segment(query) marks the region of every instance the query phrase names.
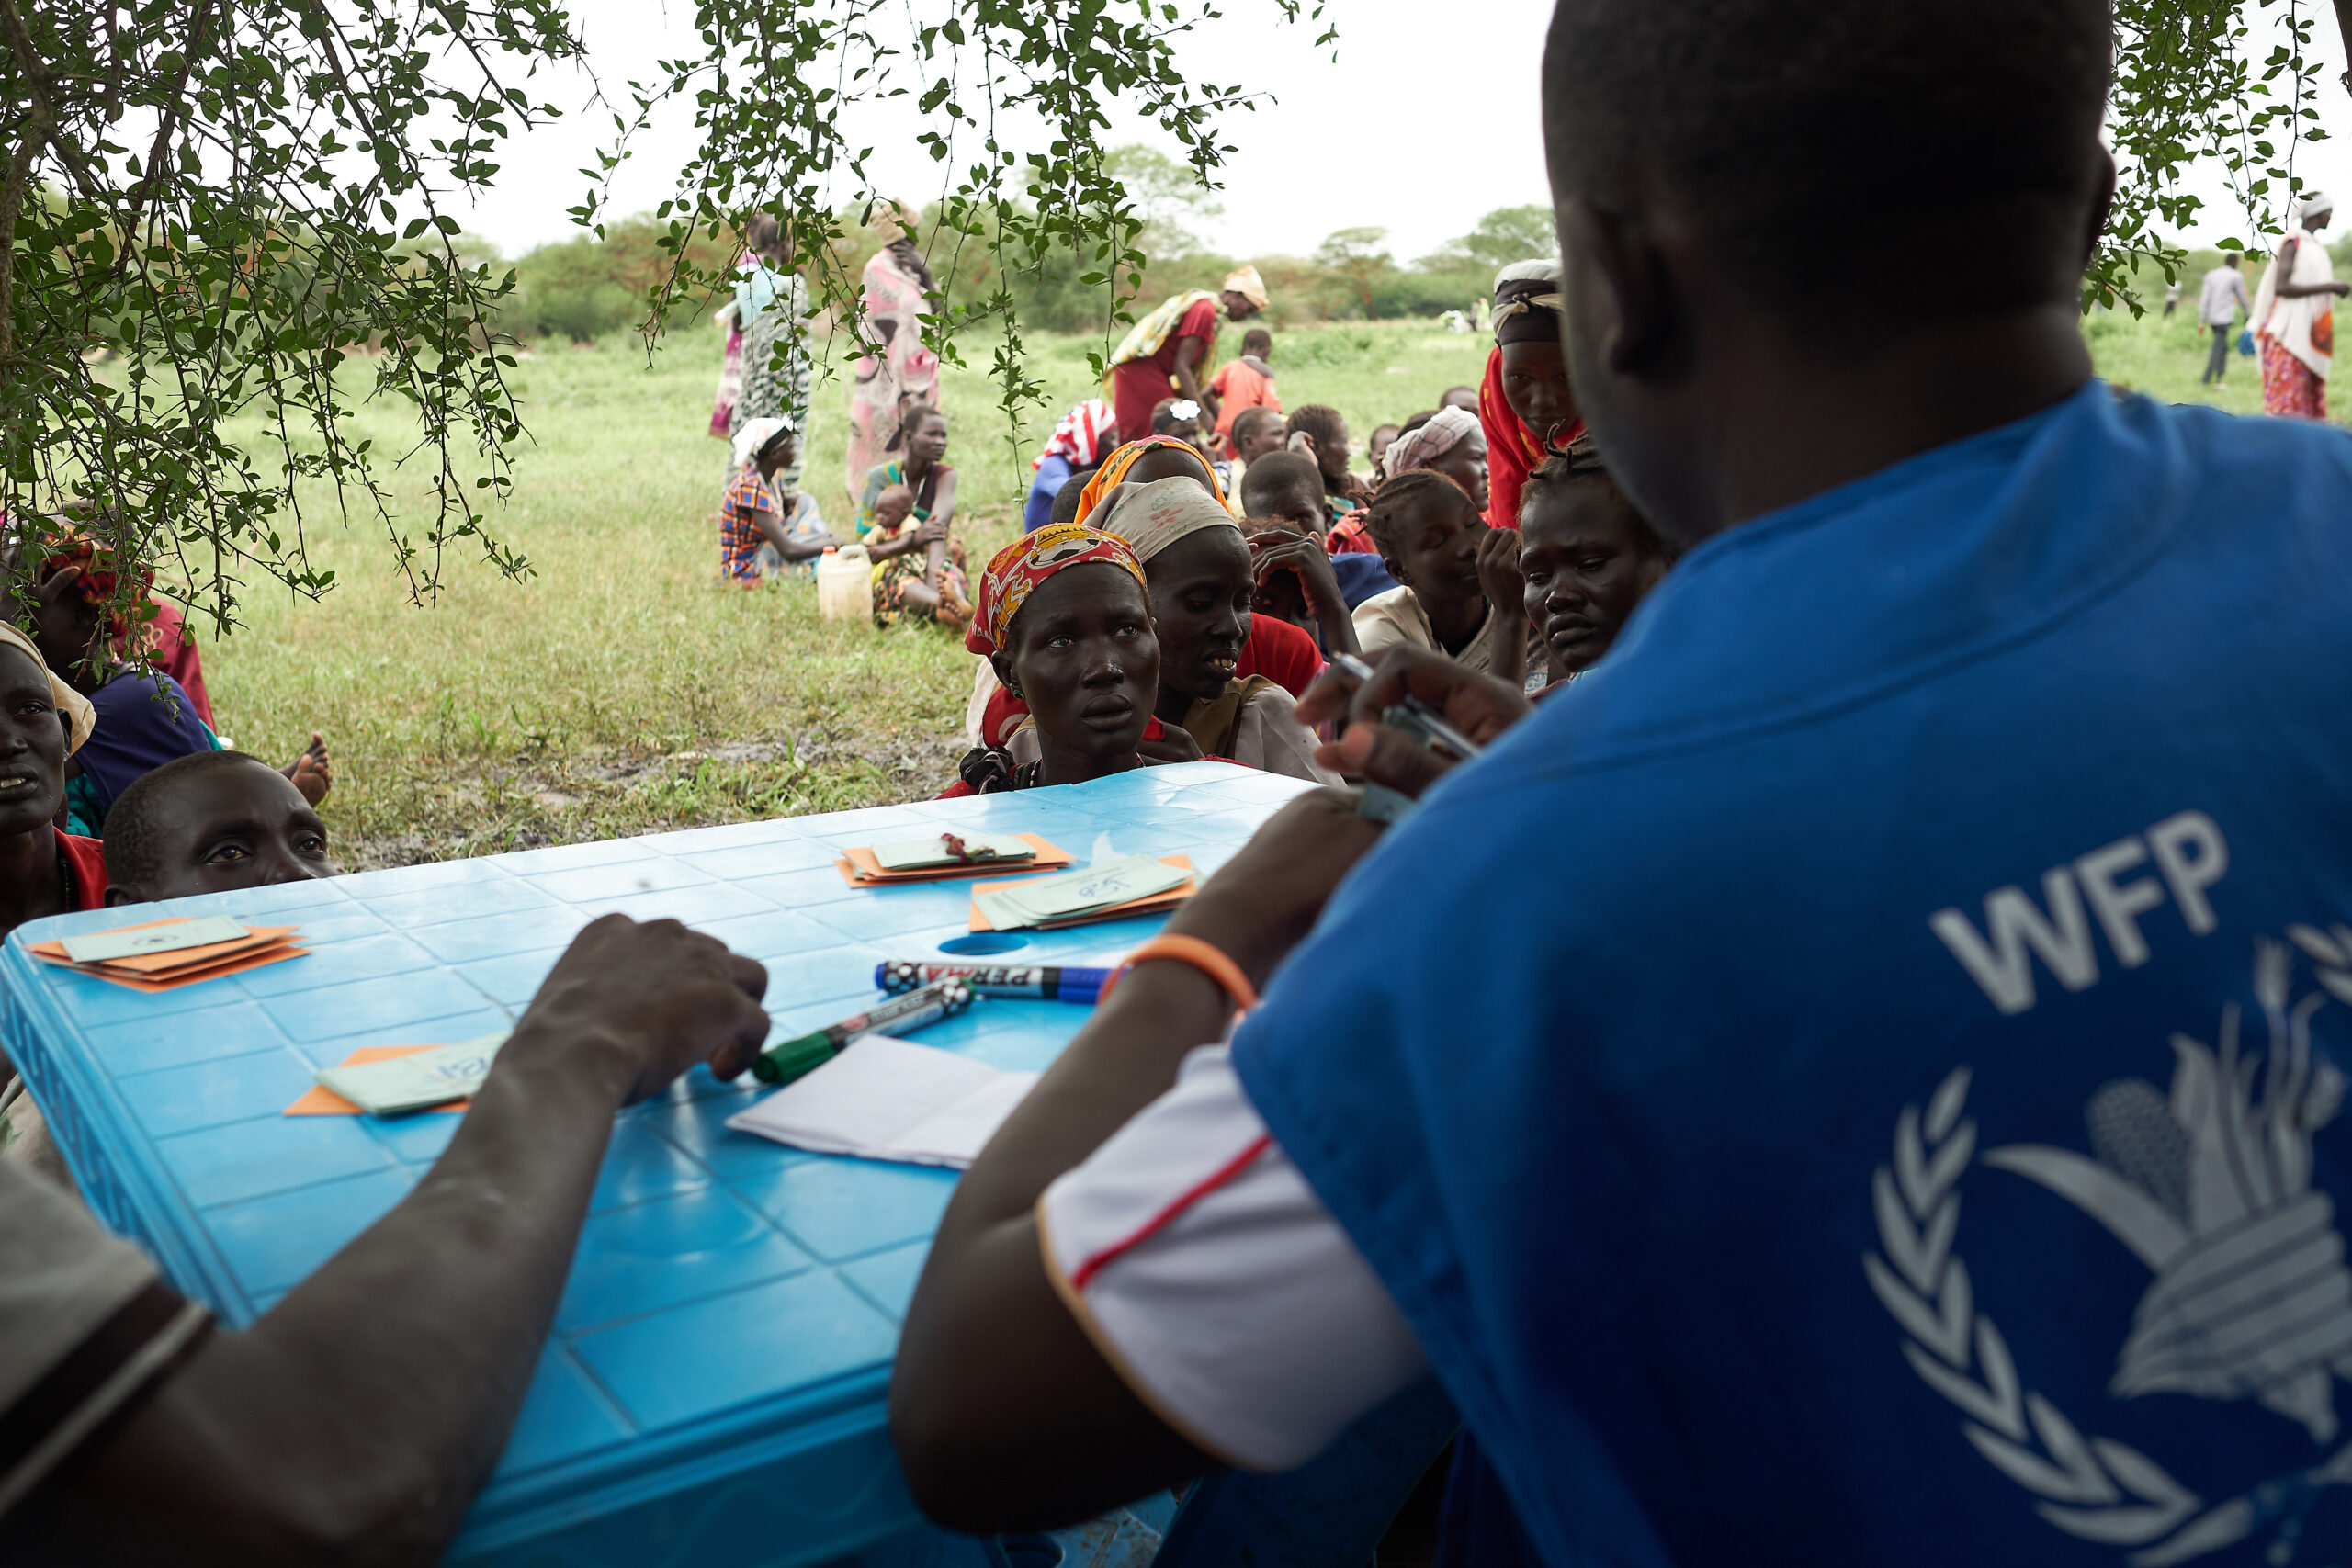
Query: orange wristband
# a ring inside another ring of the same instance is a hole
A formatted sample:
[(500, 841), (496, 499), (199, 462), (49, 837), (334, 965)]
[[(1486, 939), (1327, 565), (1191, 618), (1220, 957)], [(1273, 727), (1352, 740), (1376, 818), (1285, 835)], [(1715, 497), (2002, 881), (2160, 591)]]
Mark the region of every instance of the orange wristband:
[(1114, 971), (1098, 994), (1097, 1006), (1108, 1000), (1115, 985), (1137, 964), (1155, 959), (1170, 959), (1188, 964), (1216, 982), (1244, 1013), (1257, 1006), (1259, 997), (1244, 972), (1226, 953), (1200, 938), (1181, 934), (1164, 934), (1151, 939), (1135, 950)]

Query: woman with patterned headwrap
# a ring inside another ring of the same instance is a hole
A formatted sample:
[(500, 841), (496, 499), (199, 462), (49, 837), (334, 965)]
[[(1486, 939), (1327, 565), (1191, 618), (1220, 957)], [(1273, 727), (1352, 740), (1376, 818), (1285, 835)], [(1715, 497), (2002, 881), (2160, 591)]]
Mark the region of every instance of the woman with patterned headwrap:
[[(44, 664), (89, 702), (96, 728), (78, 741), (65, 786), (69, 823), (75, 831), (97, 838), (115, 799), (144, 773), (183, 755), (220, 749), (221, 743), (175, 682), (159, 669), (144, 675), (115, 656), (116, 641), (127, 632), (127, 619), (114, 607), (119, 585), (115, 552), (78, 531), (68, 530), (38, 541), (44, 557), (38, 570), (34, 641)], [(314, 806), (332, 785), (332, 763), (322, 739), (314, 732), (310, 748), (282, 771)]]
[(1212, 361), (1221, 311), (1236, 322), (1265, 310), (1270, 297), (1255, 266), (1244, 265), (1229, 275), (1216, 296), (1200, 289), (1170, 298), (1137, 321), (1110, 356), (1107, 384), (1120, 431), (1129, 441), (1151, 433), (1153, 410), (1170, 396), (1200, 404), (1214, 421), (1220, 408), (1218, 398), (1204, 386), (1204, 369)]
[(1464, 491), (1484, 513), (1490, 500), (1489, 446), (1478, 417), (1449, 406), (1408, 423), (1383, 453), (1383, 473), (1391, 478), (1414, 469), (1431, 469), (1452, 479)]
[(1490, 493), (1487, 513), (1492, 526), (1516, 528), (1521, 490), (1527, 476), (1584, 432), (1584, 424), (1569, 384), (1560, 333), (1560, 312), (1564, 304), (1557, 260), (1541, 258), (1508, 265), (1497, 274), (1493, 317), (1496, 340), (1479, 395), (1479, 413), (1488, 446)]
[(1035, 477), (1024, 504), (1023, 530), (1033, 532), (1051, 521), (1054, 499), (1076, 472), (1092, 470), (1117, 440), (1111, 406), (1098, 398), (1080, 403), (1065, 414), (1032, 464)]
[(989, 660), (1001, 684), (1028, 703), (1027, 755), (986, 746), (970, 751), (959, 765), (959, 780), (942, 794), (946, 798), (1088, 781), (1147, 764), (1136, 748), (1160, 729), (1151, 711), (1160, 671), (1144, 570), (1125, 540), (1067, 522), (1025, 534), (1000, 551), (983, 572), (966, 640), (967, 648)]
[(860, 497), (868, 473), (901, 447), (901, 410), (910, 403), (938, 406), (939, 359), (922, 341), (922, 321), (933, 310), (936, 280), (912, 235), (921, 215), (901, 202), (887, 201), (876, 206), (870, 222), (883, 246), (864, 265), (864, 336), (870, 348), (855, 364), (850, 395), (850, 431), (846, 464), (846, 489), (854, 501)]
[(1222, 506), (1228, 506), (1227, 496), (1211, 464), (1196, 446), (1174, 435), (1153, 435), (1127, 443), (1114, 452), (1088, 479), (1080, 495), (1075, 520), (1084, 524), (1111, 491), (1123, 483), (1147, 483), (1169, 478), (1185, 478), (1197, 483)]

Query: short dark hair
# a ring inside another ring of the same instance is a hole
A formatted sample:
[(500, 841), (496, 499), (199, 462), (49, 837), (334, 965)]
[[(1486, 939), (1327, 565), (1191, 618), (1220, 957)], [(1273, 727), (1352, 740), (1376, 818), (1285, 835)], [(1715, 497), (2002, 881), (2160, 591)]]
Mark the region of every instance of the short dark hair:
[(1075, 521), (1080, 503), (1087, 485), (1099, 468), (1099, 467), (1073, 470), (1054, 497), (1050, 520), (1054, 525)]
[(1254, 515), (1268, 512), (1260, 502), (1275, 492), (1297, 485), (1309, 486), (1318, 496), (1324, 491), (1323, 477), (1316, 461), (1305, 454), (1284, 450), (1267, 454), (1248, 467), (1244, 473), (1242, 501), (1245, 511)]
[(1547, 457), (1524, 481), (1520, 504), (1520, 520), (1523, 520), (1529, 504), (1564, 491), (1588, 487), (1599, 488), (1613, 500), (1631, 530), (1647, 552), (1670, 564), (1679, 558), (1680, 550), (1661, 536), (1617, 483), (1589, 436), (1579, 436), (1566, 452)]
[(1231, 427), (1231, 434), (1236, 443), (1251, 434), (1259, 425), (1271, 423), (1280, 424), (1284, 417), (1281, 411), (1263, 405), (1254, 405), (1237, 413)]
[(196, 752), (172, 760), (142, 774), (123, 791), (107, 815), (103, 843), (108, 882), (113, 885), (140, 885), (153, 882), (166, 868), (160, 863), (163, 848), (156, 826), (159, 805), (176, 785), (221, 769), (250, 764), (277, 773), (268, 762), (241, 751), (220, 750)]
[[(1658, 186), (1687, 202), (1724, 260), (1776, 309), (1809, 310), (1852, 299), (1859, 267), (1882, 265), (1889, 240), (1927, 272), (1923, 286), (1905, 288), (1902, 310), (1956, 315), (2041, 304), (2081, 260), (2090, 205), (2105, 170), (2098, 140), (2109, 76), (2112, 31), (2106, 0), (1559, 0), (1543, 64), (1545, 137), (1554, 191), (1635, 207)], [(1876, 242), (1845, 259), (1824, 258), (1819, 236), (1850, 228), (1857, 214), (1871, 213)]]
[(1475, 513), (1476, 502), (1453, 479), (1432, 469), (1420, 468), (1387, 479), (1374, 493), (1369, 507), (1366, 526), (1384, 557), (1393, 555), (1401, 536), (1402, 517), (1410, 508), (1423, 501), (1436, 499), (1452, 501)]
[(1273, 342), (1272, 333), (1263, 328), (1251, 328), (1245, 333), (1241, 341), (1242, 351), (1246, 354), (1258, 352), (1261, 356), (1271, 353)]
[(1414, 413), (1398, 427), (1400, 435), (1409, 434), (1420, 428), (1437, 416), (1438, 411), (1431, 410)]
[(1306, 404), (1292, 412), (1286, 422), (1288, 430), (1293, 433), (1304, 432), (1311, 436), (1317, 446), (1318, 459), (1325, 462), (1337, 461), (1344, 471), (1347, 456), (1340, 438), (1344, 418), (1336, 409), (1326, 405)]

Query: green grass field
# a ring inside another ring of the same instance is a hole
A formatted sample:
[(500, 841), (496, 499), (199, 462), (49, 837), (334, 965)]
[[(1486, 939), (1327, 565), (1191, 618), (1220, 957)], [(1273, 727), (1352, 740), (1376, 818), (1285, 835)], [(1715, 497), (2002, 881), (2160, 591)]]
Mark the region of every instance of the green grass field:
[[(721, 345), (714, 332), (695, 329), (669, 342), (649, 365), (637, 339), (543, 348), (513, 372), (534, 442), (516, 457), (514, 499), (492, 519), (505, 542), (526, 553), (536, 575), (510, 582), (477, 558), (451, 561), (436, 601), (413, 605), (374, 522), (336, 523), (327, 496), (312, 496), (311, 559), (337, 572), (338, 587), (316, 604), (249, 584), (243, 627), (224, 641), (204, 637), (205, 667), (221, 730), (242, 747), (282, 761), (318, 728), (334, 749), (338, 781), (325, 810), (338, 852), (351, 869), (768, 816), (843, 808), (933, 795), (952, 779), (974, 661), (958, 640), (933, 626), (822, 623), (806, 582), (749, 593), (718, 584), (715, 512), (727, 451), (707, 433)], [(1359, 452), (1372, 424), (1430, 407), (1448, 386), (1478, 378), (1484, 343), (1416, 323), (1283, 333), (1276, 363), (1284, 403), (1331, 402), (1348, 416)], [(1015, 532), (1030, 456), (1064, 408), (1091, 393), (1083, 338), (1035, 339), (1031, 371), (1054, 395), (1013, 447), (986, 375), (988, 349), (966, 347), (976, 370), (948, 369), (944, 388), (963, 498), (958, 528), (977, 566)], [(820, 380), (804, 480), (838, 527), (844, 525), (845, 391)], [(380, 451), (414, 438), (396, 407), (362, 415)], [(395, 479), (396, 496), (422, 508), (424, 483)]]
[[(329, 735), (339, 773), (326, 815), (346, 864), (355, 868), (925, 796), (950, 780), (974, 662), (957, 640), (933, 628), (822, 623), (805, 582), (750, 594), (717, 584), (715, 510), (726, 451), (706, 434), (719, 353), (715, 333), (695, 330), (669, 342), (650, 366), (635, 339), (543, 349), (514, 371), (534, 440), (515, 462), (516, 489), (496, 525), (536, 569), (530, 581), (506, 581), (477, 558), (453, 562), (435, 602), (413, 604), (372, 523), (313, 526), (313, 560), (338, 571), (339, 588), (316, 604), (254, 588), (241, 632), (205, 649), (220, 728), (245, 749), (289, 758), (313, 727)], [(1284, 403), (1331, 402), (1348, 417), (1359, 453), (1371, 425), (1431, 406), (1445, 388), (1482, 373), (1484, 342), (1415, 322), (1284, 332), (1275, 358)], [(950, 367), (944, 388), (965, 500), (960, 528), (976, 565), (1012, 535), (1033, 452), (1061, 410), (1090, 392), (1083, 339), (1035, 339), (1032, 370), (1054, 396), (1013, 446), (981, 370)], [(2218, 394), (2198, 387), (2204, 346), (2187, 314), (2099, 313), (2086, 324), (2102, 374), (2154, 396), (2254, 412), (2260, 398), (2255, 363), (2236, 356)], [(843, 523), (844, 397), (838, 383), (820, 383), (805, 484)], [(380, 449), (401, 444), (398, 410), (366, 415)], [(421, 506), (421, 483), (395, 489)]]

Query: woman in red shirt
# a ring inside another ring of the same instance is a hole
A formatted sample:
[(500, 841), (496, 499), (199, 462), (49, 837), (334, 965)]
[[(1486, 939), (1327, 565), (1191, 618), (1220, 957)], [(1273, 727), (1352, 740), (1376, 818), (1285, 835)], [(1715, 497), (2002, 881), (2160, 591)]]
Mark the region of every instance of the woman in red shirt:
[(1497, 344), (1490, 355), (1479, 399), (1479, 416), (1487, 437), (1490, 498), (1487, 516), (1493, 526), (1516, 528), (1521, 489), (1529, 474), (1582, 434), (1585, 427), (1569, 383), (1560, 335), (1560, 271), (1556, 260), (1534, 260), (1505, 266), (1496, 279), (1494, 319)]

